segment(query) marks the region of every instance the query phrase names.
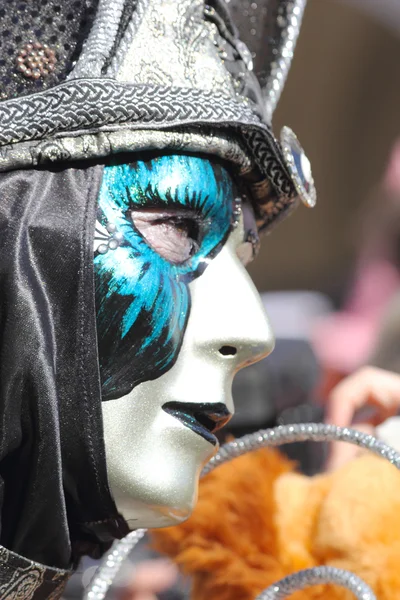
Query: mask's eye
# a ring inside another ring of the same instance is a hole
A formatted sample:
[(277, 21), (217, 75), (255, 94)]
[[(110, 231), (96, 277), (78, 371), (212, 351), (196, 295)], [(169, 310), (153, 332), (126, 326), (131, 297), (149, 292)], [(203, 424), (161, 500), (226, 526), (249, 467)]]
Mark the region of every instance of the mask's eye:
[(149, 245), (161, 256), (170, 262), (175, 264), (179, 264), (183, 263), (192, 257), (199, 249), (200, 237), (200, 229), (198, 217), (187, 210), (170, 210), (148, 209), (146, 210), (137, 210), (131, 211), (131, 218), (135, 227), (146, 240)]

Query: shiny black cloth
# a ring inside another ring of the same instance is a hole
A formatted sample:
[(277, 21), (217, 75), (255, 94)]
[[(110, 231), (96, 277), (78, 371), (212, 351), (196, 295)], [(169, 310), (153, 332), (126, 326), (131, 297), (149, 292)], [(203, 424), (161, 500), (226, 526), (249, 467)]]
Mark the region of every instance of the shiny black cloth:
[(37, 169), (0, 174), (0, 497), (1, 519), (0, 544), (24, 557), (58, 568), (67, 568), (84, 553), (99, 555), (114, 537), (127, 534), (126, 524), (118, 514), (108, 489), (102, 428), (95, 318), (92, 247), (97, 198), (103, 166), (78, 166), (74, 168)]

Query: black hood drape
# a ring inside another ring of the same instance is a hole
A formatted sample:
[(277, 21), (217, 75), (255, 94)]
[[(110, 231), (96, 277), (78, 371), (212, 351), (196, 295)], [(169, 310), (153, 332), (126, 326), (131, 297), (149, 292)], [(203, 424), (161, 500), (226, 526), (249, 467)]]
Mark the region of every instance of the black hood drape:
[(66, 568), (83, 553), (99, 554), (113, 539), (127, 533), (126, 524), (118, 514), (108, 489), (102, 428), (95, 318), (92, 247), (97, 196), (102, 174), (102, 166), (75, 165), (75, 168), (35, 169), (0, 174), (0, 499), (1, 519), (0, 544), (23, 556), (47, 565)]

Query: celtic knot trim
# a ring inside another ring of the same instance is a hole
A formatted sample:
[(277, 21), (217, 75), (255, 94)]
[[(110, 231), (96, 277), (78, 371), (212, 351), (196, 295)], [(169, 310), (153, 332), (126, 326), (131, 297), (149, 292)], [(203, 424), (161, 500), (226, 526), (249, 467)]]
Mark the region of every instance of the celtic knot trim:
[(55, 136), (61, 133), (95, 129), (102, 129), (129, 123), (130, 126), (163, 128), (176, 125), (201, 123), (257, 125), (263, 127), (259, 119), (254, 113), (248, 103), (236, 101), (223, 94), (188, 88), (167, 87), (152, 85), (132, 85), (120, 83), (110, 79), (71, 80), (49, 90), (16, 99), (11, 99), (0, 103), (0, 145)]

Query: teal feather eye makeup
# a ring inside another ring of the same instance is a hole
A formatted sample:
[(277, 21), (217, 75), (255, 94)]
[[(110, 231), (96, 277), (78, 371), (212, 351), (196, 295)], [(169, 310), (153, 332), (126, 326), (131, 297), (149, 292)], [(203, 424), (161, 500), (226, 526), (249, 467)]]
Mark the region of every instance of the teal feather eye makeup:
[(124, 396), (141, 382), (158, 378), (174, 364), (181, 345), (190, 311), (190, 296), (189, 283), (201, 274), (226, 241), (236, 218), (234, 209), (236, 194), (231, 176), (223, 166), (203, 158), (185, 155), (166, 155), (146, 161), (105, 166), (99, 195), (94, 257), (98, 347), (103, 401)]

